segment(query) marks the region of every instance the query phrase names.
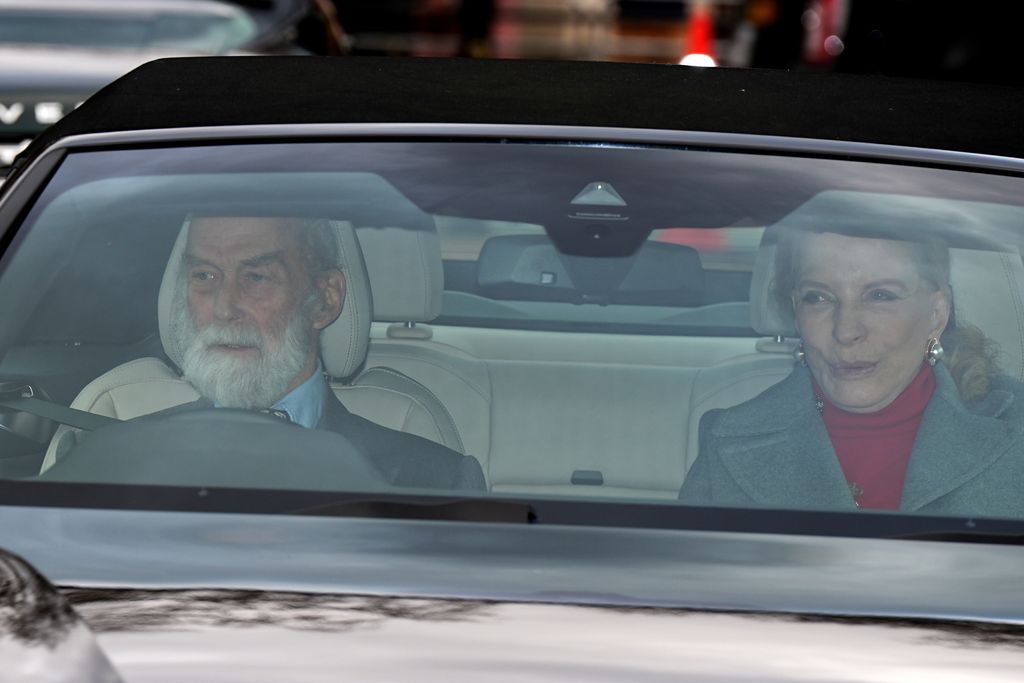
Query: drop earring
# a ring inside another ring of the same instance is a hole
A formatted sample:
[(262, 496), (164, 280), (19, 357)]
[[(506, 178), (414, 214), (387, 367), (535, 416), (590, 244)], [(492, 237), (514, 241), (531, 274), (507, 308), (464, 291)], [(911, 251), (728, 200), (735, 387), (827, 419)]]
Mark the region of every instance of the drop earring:
[(945, 352), (938, 338), (934, 337), (928, 340), (925, 356), (926, 362), (931, 366), (935, 366)]

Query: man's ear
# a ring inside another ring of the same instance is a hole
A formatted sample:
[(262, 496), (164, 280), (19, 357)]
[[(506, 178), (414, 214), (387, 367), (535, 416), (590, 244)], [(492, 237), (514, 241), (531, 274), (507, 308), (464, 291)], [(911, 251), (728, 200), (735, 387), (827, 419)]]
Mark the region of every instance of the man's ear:
[(318, 278), (316, 285), (319, 292), (319, 300), (313, 311), (312, 319), (314, 330), (322, 330), (335, 321), (343, 309), (346, 291), (346, 280), (340, 269), (332, 268)]

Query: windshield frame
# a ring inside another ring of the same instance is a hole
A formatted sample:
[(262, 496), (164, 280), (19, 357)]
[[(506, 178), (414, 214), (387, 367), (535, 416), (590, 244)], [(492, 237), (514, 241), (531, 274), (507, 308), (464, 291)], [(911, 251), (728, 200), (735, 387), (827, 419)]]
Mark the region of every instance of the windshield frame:
[(485, 138), (514, 141), (536, 140), (549, 142), (657, 145), (810, 156), (837, 156), (884, 161), (895, 161), (951, 167), (960, 166), (981, 170), (1015, 172), (1024, 171), (1024, 160), (1015, 157), (857, 141), (700, 131), (552, 125), (508, 124), (469, 124), (455, 123), (433, 124), (403, 123), (305, 123), (301, 124), (263, 124), (172, 128), (92, 133), (70, 136), (54, 143), (49, 150), (115, 145), (180, 144), (251, 141), (288, 140), (305, 138), (340, 139), (359, 137), (368, 139), (411, 138), (438, 138), (448, 141)]

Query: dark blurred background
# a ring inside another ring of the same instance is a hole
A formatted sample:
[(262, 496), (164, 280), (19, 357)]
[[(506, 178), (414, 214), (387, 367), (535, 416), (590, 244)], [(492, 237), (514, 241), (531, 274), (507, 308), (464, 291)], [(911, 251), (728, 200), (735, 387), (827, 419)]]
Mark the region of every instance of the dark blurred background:
[(1021, 56), (1019, 2), (987, 0), (569, 0), (0, 0), (0, 171), (31, 138), (105, 84), (146, 61), (164, 56), (218, 54), (410, 55), (478, 58), (607, 60), (716, 66), (835, 71), (1020, 85), (1024, 79)]
[[(678, 63), (691, 54), (706, 54), (722, 66), (798, 69), (826, 69), (897, 76), (1021, 84), (1023, 78), (1018, 1), (912, 0), (472, 0), (318, 0), (312, 14), (299, 26), (298, 43), (316, 53), (397, 54), (514, 58), (594, 59)], [(347, 41), (341, 48), (329, 46), (323, 25), (326, 14), (333, 14)]]

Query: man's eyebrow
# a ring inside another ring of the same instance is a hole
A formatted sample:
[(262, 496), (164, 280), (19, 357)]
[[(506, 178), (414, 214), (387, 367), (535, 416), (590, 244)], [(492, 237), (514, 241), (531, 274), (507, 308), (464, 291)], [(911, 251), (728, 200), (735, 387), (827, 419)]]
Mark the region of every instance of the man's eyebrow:
[(249, 267), (257, 267), (266, 265), (277, 262), (283, 263), (284, 259), (284, 253), (281, 249), (276, 251), (269, 252), (246, 259), (241, 261), (242, 265)]
[[(882, 279), (870, 281), (861, 285), (863, 289), (868, 289), (880, 287), (898, 287), (904, 289), (910, 289), (910, 284), (899, 278), (885, 278)], [(796, 287), (815, 287), (825, 289), (831, 289), (829, 284), (811, 279), (801, 279), (796, 283)]]
[(214, 265), (206, 260), (190, 252), (186, 252), (183, 259), (185, 265), (189, 267), (193, 267), (197, 265), (203, 264)]
[[(241, 265), (248, 267), (258, 267), (272, 263), (284, 261), (284, 251), (278, 250), (258, 255), (241, 261)], [(190, 267), (198, 265), (215, 265), (210, 261), (191, 252), (186, 252), (184, 256), (184, 261), (186, 265)]]

